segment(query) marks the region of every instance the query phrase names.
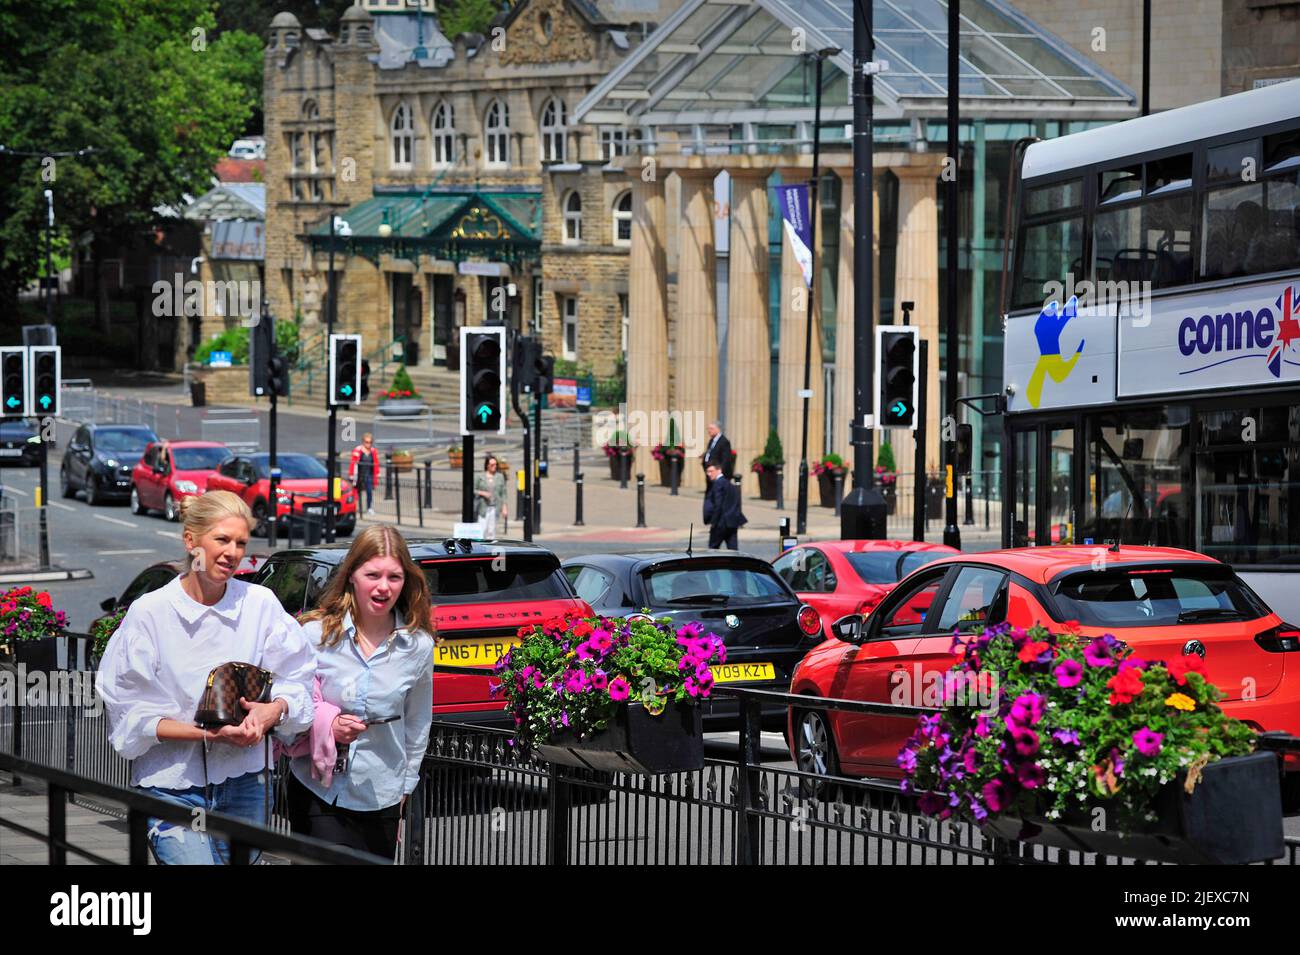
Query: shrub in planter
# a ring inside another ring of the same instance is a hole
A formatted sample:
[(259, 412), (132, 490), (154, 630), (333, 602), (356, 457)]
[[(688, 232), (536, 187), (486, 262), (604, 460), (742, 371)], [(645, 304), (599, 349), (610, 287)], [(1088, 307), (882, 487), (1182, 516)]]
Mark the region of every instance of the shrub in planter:
[[(1000, 625), (966, 640), (954, 636), (953, 649), (961, 660), (944, 676), (944, 710), (923, 717), (898, 756), (906, 790), (917, 792), (921, 811), (942, 818), (968, 818), (999, 835), (1076, 849), (1178, 861), (1252, 862), (1281, 855), (1281, 810), (1275, 756), (1254, 754), (1254, 732), (1219, 709), (1220, 692), (1204, 678), (1202, 659), (1192, 654), (1167, 662), (1142, 660), (1115, 637), (1085, 638), (1069, 626), (1059, 636), (1037, 626), (1027, 631)], [(1226, 844), (1215, 832), (1235, 834)]]
[(390, 388), (379, 395), (379, 404), (381, 412), (387, 414), (418, 414), (425, 406), (423, 400), (415, 387), (405, 366), (401, 364), (395, 373)]
[(54, 610), (49, 592), (35, 590), (29, 586), (19, 586), (0, 595), (0, 642), (8, 646), (18, 662), (26, 663), (32, 667), (51, 668), (56, 665), (60, 641), (67, 641), (67, 617), (63, 610)]
[(512, 743), (557, 763), (607, 770), (655, 773), (699, 768), (704, 763), (698, 702), (709, 697), (714, 680), (709, 665), (726, 661), (723, 641), (694, 622), (675, 628), (669, 619), (585, 617), (572, 613), (518, 630), (521, 641), (496, 663), (493, 693), (504, 699), (517, 729)]
[(757, 474), (759, 480), (760, 500), (775, 500), (777, 496), (777, 467), (784, 465), (783, 448), (776, 429), (772, 429), (769, 433), (763, 453), (751, 460), (751, 471)]
[(811, 473), (817, 479), (820, 499), (820, 506), (832, 508), (836, 506), (835, 493), (835, 480), (837, 476), (844, 478), (845, 483), (840, 486), (846, 491), (847, 475), (850, 466), (837, 454), (828, 454), (823, 456), (822, 460), (814, 464), (811, 469)]
[(459, 468), (463, 466), (463, 448), (460, 446), (452, 446), (448, 448), (449, 464), (451, 468)]
[(660, 482), (662, 486), (669, 487), (672, 483), (672, 470), (675, 462), (679, 484), (683, 477), (685, 465), (684, 458), (685, 454), (684, 447), (679, 444), (657, 444), (651, 450), (651, 455), (658, 462)]
[(602, 447), (610, 465), (610, 477), (614, 480), (623, 480), (625, 475), (630, 481), (632, 469), (632, 459), (634, 448), (629, 435), (626, 431), (619, 430), (614, 432), (607, 443)]

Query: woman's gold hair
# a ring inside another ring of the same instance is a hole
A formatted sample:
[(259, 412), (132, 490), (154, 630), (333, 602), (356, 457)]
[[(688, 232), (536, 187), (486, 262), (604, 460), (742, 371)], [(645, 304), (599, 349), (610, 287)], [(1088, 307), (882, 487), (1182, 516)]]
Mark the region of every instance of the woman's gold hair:
[(357, 606), (351, 583), (352, 574), (363, 564), (376, 557), (392, 557), (400, 563), (405, 573), (403, 588), (395, 604), (407, 627), (413, 630), (422, 629), (436, 636), (436, 625), (433, 619), (429, 587), (423, 571), (412, 559), (404, 538), (395, 528), (384, 525), (373, 525), (359, 533), (327, 585), (316, 608), (302, 618), (301, 623), (321, 620), (321, 647), (333, 647), (342, 636), (344, 616), (350, 614), (355, 622), (357, 618)]
[[(236, 494), (223, 490), (212, 490), (201, 495), (186, 497), (181, 501), (179, 507), (182, 524), (182, 536), (188, 532), (196, 541), (223, 520), (230, 518), (242, 518), (246, 523), (251, 533), (257, 522), (247, 504)], [(193, 559), (192, 554), (187, 565), (187, 571)]]

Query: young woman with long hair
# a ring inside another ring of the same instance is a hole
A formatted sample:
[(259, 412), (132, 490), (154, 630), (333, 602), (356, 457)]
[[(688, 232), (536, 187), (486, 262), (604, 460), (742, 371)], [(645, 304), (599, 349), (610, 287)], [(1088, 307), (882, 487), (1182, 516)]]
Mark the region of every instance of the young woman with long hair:
[(292, 759), (289, 799), (291, 825), (296, 832), (389, 858), (394, 855), (402, 803), (417, 786), (432, 721), (432, 673), (435, 643), (428, 584), (398, 530), (378, 524), (360, 532), (328, 584), (316, 609), (303, 618), (304, 635), (315, 646), (320, 703), (339, 709), (331, 727), (339, 758), (330, 780), (314, 778), (312, 756), (304, 755)]
[[(286, 614), (270, 590), (234, 579), (255, 521), (246, 503), (229, 491), (213, 491), (182, 501), (182, 539), (189, 556), (186, 572), (161, 588), (134, 600), (108, 645), (100, 665), (98, 687), (106, 706), (112, 746), (131, 763), (132, 784), (154, 795), (194, 809), (221, 812), (264, 824), (270, 780), (262, 739), (271, 731), (287, 740), (308, 727), (313, 719), (312, 683), (315, 666), (314, 655), (298, 624)], [(194, 718), (210, 672), (225, 662), (251, 663), (273, 673), (271, 703), (240, 702), (247, 715), (241, 723), (212, 730), (195, 725)], [(192, 827), (151, 818), (148, 822), (151, 847), (159, 864), (228, 864), (229, 846)]]

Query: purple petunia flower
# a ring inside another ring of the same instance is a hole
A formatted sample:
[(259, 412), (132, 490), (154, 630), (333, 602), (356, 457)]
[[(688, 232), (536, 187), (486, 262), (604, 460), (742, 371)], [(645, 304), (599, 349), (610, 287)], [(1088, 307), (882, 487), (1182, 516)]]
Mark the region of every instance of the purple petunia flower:
[(1007, 805), (1008, 795), (1005, 784), (999, 779), (994, 779), (983, 786), (981, 791), (984, 802), (989, 811), (995, 813), (999, 812)]
[(1133, 734), (1132, 739), (1135, 747), (1140, 754), (1150, 757), (1158, 754), (1162, 747), (1164, 735), (1153, 731), (1148, 727), (1144, 727)]
[(966, 771), (973, 775), (978, 771), (979, 763), (979, 755), (973, 746), (966, 749), (963, 756), (963, 765)]
[(604, 630), (598, 629), (591, 636), (588, 641), (592, 650), (596, 655), (603, 655), (613, 648), (613, 641), (610, 633)]
[(1012, 730), (1011, 735), (1016, 754), (1023, 756), (1031, 756), (1037, 753), (1039, 749), (1039, 737), (1037, 733), (1027, 727), (1019, 726)]
[(1079, 746), (1081, 742), (1076, 730), (1058, 729), (1052, 733), (1053, 738), (1065, 745)]
[(1024, 789), (1036, 789), (1045, 782), (1045, 773), (1037, 763), (1024, 763), (1017, 769), (1017, 780)]
[(596, 669), (591, 676), (591, 684), (594, 689), (599, 690), (605, 690), (608, 684), (608, 678), (606, 673), (602, 670)]
[(608, 694), (612, 700), (619, 702), (627, 700), (630, 694), (630, 687), (627, 681), (623, 677), (619, 676), (609, 681), (607, 688)]
[(896, 762), (900, 769), (905, 773), (910, 774), (915, 771), (917, 764), (916, 752), (909, 747), (904, 747), (898, 754), (896, 758)]
[(981, 715), (977, 717), (974, 732), (977, 737), (985, 738), (989, 736), (990, 730), (989, 721), (987, 717)]
[(1111, 666), (1114, 662), (1111, 655), (1110, 648), (1104, 639), (1098, 638), (1090, 642), (1084, 649), (1085, 660), (1090, 667), (1098, 668)]
[(1147, 665), (1146, 661), (1134, 656), (1131, 656), (1121, 661), (1118, 667), (1118, 672), (1123, 672), (1128, 669), (1132, 669), (1143, 670)]
[(1078, 661), (1070, 659), (1064, 659), (1053, 671), (1057, 679), (1058, 686), (1062, 688), (1068, 688), (1076, 686), (1082, 681), (1083, 667)]
[(982, 823), (988, 818), (989, 813), (979, 801), (975, 797), (971, 796), (969, 802), (971, 812), (977, 823)]

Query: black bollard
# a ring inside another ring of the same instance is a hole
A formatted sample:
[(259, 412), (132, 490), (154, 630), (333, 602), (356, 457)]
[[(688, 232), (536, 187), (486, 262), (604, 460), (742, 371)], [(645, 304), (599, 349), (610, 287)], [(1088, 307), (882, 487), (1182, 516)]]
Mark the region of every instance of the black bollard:
[(396, 472), (393, 476), (395, 498), (396, 510), (396, 522), (399, 526), (402, 522), (401, 509), (401, 491), (400, 474)]
[(583, 515), (583, 497), (584, 477), (582, 473), (578, 472), (575, 476), (575, 517), (574, 526), (581, 526), (584, 524)]
[(581, 473), (580, 456), (580, 450), (579, 445), (575, 442), (573, 449), (573, 478), (576, 483)]
[(783, 474), (783, 464), (775, 464), (776, 484), (776, 509), (780, 511), (785, 509)]
[(843, 495), (844, 475), (843, 471), (837, 471), (834, 476), (834, 513), (837, 518), (841, 515), (841, 504)]
[(985, 527), (987, 531), (991, 526), (990, 519), (990, 487), (989, 472), (984, 472), (983, 488)]
[(973, 508), (973, 476), (968, 474), (965, 478), (965, 510), (964, 525), (974, 525), (975, 523)]
[(678, 455), (672, 455), (670, 458), (670, 496), (679, 496), (680, 475), (682, 462), (682, 457)]
[(631, 457), (616, 452), (615, 460), (618, 462), (619, 473), (620, 489), (627, 489), (628, 485), (628, 478), (631, 468)]
[(414, 471), (415, 477), (417, 513), (418, 517), (418, 524), (422, 529), (424, 525), (424, 497), (421, 492), (421, 473), (418, 468)]
[(391, 451), (385, 453), (385, 464), (386, 476), (384, 500), (388, 501), (393, 499), (393, 482), (392, 455)]
[(424, 498), (423, 507), (432, 510), (432, 496), (431, 492), (432, 478), (432, 464), (431, 459), (426, 459), (424, 463)]
[(645, 518), (645, 475), (639, 472), (636, 477), (637, 491), (637, 517), (636, 528), (642, 528), (646, 527)]

